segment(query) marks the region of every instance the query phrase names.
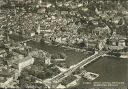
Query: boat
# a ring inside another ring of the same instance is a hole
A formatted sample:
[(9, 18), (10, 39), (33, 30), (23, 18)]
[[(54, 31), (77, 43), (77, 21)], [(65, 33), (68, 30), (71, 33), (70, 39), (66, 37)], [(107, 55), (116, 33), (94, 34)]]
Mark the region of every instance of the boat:
[(120, 58), (128, 58), (128, 52), (122, 52)]

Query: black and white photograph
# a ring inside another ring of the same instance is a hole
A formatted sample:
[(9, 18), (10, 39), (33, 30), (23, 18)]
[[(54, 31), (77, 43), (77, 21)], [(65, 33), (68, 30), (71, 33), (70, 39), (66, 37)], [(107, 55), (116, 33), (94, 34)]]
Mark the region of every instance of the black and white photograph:
[(128, 89), (128, 0), (0, 0), (0, 89)]

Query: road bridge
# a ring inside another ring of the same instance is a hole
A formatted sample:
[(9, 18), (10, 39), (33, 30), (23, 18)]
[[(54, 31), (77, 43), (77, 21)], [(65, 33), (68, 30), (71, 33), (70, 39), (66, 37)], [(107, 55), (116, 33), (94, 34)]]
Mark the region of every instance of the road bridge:
[(59, 83), (64, 79), (69, 76), (75, 71), (76, 71), (76, 69), (83, 67), (89, 64), (97, 59), (102, 56), (109, 52), (110, 51), (99, 51), (97, 52), (93, 55), (87, 58), (86, 58), (80, 62), (68, 69), (66, 69), (68, 70), (61, 73), (50, 79), (44, 80), (43, 83), (50, 88), (56, 88)]

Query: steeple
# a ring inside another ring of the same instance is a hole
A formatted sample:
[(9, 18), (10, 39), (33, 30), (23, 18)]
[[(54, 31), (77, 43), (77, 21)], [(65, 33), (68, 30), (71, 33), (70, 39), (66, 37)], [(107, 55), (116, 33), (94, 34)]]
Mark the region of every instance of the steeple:
[(117, 33), (116, 34), (116, 29), (114, 29), (112, 35), (112, 37), (116, 37)]
[(126, 31), (126, 37), (128, 40), (128, 31)]

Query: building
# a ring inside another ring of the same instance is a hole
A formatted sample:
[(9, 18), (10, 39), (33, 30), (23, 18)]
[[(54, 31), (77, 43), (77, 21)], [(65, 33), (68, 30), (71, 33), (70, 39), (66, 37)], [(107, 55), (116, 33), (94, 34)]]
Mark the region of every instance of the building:
[[(126, 31), (126, 37), (127, 39), (125, 40), (126, 44), (126, 46), (128, 46), (128, 31)], [(127, 27), (128, 29), (128, 26)]]
[(126, 47), (126, 41), (127, 39), (125, 37), (118, 35), (114, 32), (113, 34), (107, 42), (108, 46), (109, 44), (109, 49), (114, 49), (118, 50), (122, 49)]
[(9, 77), (11, 78), (7, 78), (5, 82), (1, 83), (0, 82), (0, 87), (3, 88), (9, 88), (7, 87), (13, 88), (13, 86), (10, 86), (13, 81), (13, 77)]
[(0, 0), (0, 6), (1, 6), (5, 4), (4, 0)]
[(7, 66), (0, 66), (0, 88), (9, 88), (7, 87), (12, 88), (13, 87), (14, 73), (15, 73), (13, 69), (12, 69)]
[(0, 49), (0, 57), (5, 57), (7, 54), (5, 50), (4, 49)]
[(70, 83), (76, 79), (77, 79), (76, 76), (72, 75), (71, 75), (67, 77), (60, 83), (65, 86), (66, 86)]
[(106, 39), (104, 39), (100, 41), (99, 44), (99, 50), (101, 50), (105, 47), (106, 43)]
[(0, 31), (0, 40), (1, 42), (4, 38), (3, 33), (2, 35), (2, 31)]
[(126, 46), (126, 38), (120, 38), (118, 44), (118, 46), (124, 46), (122, 47)]
[(34, 62), (34, 58), (30, 56), (28, 56), (23, 58), (22, 58), (14, 61), (12, 65), (14, 67), (17, 69), (18, 69), (19, 73), (19, 76), (21, 72), (24, 68), (29, 66), (33, 64)]
[[(37, 0), (8, 0), (9, 1), (18, 2), (19, 3), (20, 2), (33, 3), (37, 2)], [(4, 0), (6, 1), (7, 1), (7, 0)]]

